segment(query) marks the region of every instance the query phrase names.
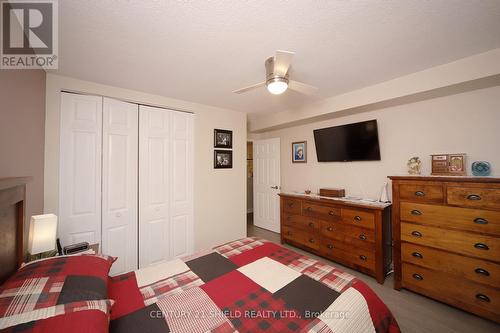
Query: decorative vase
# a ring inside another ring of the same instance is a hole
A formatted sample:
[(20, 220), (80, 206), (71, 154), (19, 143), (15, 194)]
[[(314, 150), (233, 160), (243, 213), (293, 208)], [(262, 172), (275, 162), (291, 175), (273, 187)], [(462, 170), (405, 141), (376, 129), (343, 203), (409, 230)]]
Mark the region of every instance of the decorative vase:
[(408, 173), (411, 175), (420, 175), (421, 173), (421, 161), (419, 157), (413, 157), (409, 159), (407, 163), (408, 169)]
[(491, 172), (491, 166), (489, 162), (485, 161), (477, 161), (472, 163), (472, 172), (474, 176), (489, 176)]

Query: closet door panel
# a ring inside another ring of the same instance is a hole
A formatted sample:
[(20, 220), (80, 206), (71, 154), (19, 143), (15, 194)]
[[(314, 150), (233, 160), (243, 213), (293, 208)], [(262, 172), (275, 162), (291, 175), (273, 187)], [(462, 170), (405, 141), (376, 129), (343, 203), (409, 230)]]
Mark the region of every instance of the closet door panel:
[(102, 252), (119, 258), (113, 265), (110, 274), (115, 275), (136, 269), (138, 260), (138, 238), (138, 193), (138, 105), (108, 98), (104, 98), (103, 117), (103, 147), (102, 154), (103, 158), (102, 211)]
[(61, 93), (61, 121), (60, 144), (60, 200), (58, 235), (63, 246), (85, 241), (92, 244), (101, 242), (101, 146), (102, 122), (102, 97), (65, 93)]
[(190, 254), (193, 250), (193, 183), (192, 179), (193, 149), (193, 114), (178, 112), (172, 112), (172, 172), (172, 180), (170, 188), (172, 200), (171, 203), (171, 236), (170, 240), (172, 257), (177, 257)]
[(144, 267), (170, 258), (170, 181), (170, 161), (172, 157), (171, 144), (171, 113), (162, 109), (144, 106), (140, 106), (139, 117), (139, 223), (139, 267)]

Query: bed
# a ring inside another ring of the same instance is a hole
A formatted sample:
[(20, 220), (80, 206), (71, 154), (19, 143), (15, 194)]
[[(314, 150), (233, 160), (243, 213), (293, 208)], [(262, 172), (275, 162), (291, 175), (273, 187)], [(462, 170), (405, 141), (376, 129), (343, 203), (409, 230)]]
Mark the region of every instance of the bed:
[(117, 332), (359, 332), (400, 332), (397, 323), (388, 308), (365, 283), (334, 267), (262, 239), (243, 238), (188, 257), (173, 260), (114, 277), (107, 277), (114, 258), (103, 255), (62, 256), (29, 263), (14, 274), (0, 289), (0, 332)]
[(50, 332), (95, 333), (147, 332), (156, 333), (179, 332), (324, 332), (400, 332), (398, 325), (388, 308), (365, 283), (335, 267), (262, 239), (250, 237), (230, 242), (190, 256), (161, 263), (114, 277), (108, 275), (115, 258), (104, 255), (84, 255), (61, 256), (33, 261), (19, 267), (26, 255), (24, 221), (24, 180), (0, 180), (0, 225), (2, 240), (0, 258), (0, 275), (4, 281), (0, 286), (0, 332)]

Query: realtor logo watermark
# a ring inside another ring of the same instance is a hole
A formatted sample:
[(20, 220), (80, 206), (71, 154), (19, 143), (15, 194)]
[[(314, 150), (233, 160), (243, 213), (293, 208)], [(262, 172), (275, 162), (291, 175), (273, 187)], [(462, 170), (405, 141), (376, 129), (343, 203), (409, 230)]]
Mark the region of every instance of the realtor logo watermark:
[(0, 68), (5, 69), (58, 69), (58, 4), (56, 0), (43, 0), (39, 1), (33, 0), (9, 0), (7, 1), (0, 1), (1, 21), (1, 37)]

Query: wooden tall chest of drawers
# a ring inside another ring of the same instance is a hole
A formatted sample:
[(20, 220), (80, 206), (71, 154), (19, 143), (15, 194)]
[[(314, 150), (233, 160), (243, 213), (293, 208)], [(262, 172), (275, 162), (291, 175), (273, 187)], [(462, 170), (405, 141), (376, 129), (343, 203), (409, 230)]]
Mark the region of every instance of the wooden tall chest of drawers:
[(390, 267), (391, 257), (390, 204), (382, 204), (378, 203), (366, 204), (344, 200), (335, 200), (312, 196), (287, 194), (281, 193), (281, 243), (285, 242), (350, 267), (367, 274), (375, 277), (379, 283), (383, 283), (386, 273)]
[(393, 225), (395, 289), (405, 288), (495, 321), (500, 323), (500, 178), (450, 177), (392, 176), (393, 204)]

